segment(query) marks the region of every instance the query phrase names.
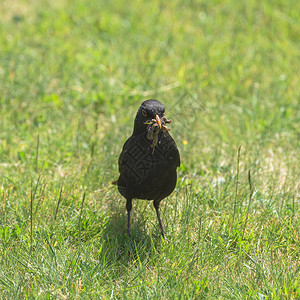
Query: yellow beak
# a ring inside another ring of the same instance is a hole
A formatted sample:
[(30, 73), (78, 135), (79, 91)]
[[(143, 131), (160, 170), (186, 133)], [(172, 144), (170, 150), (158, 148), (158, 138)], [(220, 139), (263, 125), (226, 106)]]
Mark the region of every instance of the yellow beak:
[(156, 121), (160, 129), (162, 128), (161, 121), (158, 115), (156, 115)]

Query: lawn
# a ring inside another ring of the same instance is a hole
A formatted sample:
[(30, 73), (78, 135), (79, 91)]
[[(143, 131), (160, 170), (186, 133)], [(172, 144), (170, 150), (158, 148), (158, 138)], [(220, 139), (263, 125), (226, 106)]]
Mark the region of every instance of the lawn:
[[(0, 299), (288, 299), (300, 299), (300, 201), (299, 197), (300, 97), (299, 69), (300, 61), (300, 6), (297, 0), (254, 0), (244, 1), (222, 0), (127, 1), (79, 0), (0, 0)], [(176, 190), (160, 204), (167, 239), (162, 240), (153, 205), (146, 201), (133, 201), (131, 237), (127, 237), (125, 201), (112, 183), (118, 176), (118, 157), (124, 142), (132, 133), (134, 117), (141, 102), (154, 97), (164, 103), (167, 117), (171, 119), (171, 133), (180, 150), (181, 162)]]

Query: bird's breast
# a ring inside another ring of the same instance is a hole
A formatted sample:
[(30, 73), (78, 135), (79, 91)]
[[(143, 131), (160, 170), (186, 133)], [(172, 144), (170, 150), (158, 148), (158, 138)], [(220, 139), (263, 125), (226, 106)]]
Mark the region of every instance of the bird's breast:
[(151, 146), (152, 142), (147, 139), (146, 135), (140, 136), (132, 140), (132, 141), (126, 150), (126, 153), (124, 153), (124, 175), (128, 178), (137, 183), (141, 183), (147, 181), (161, 173), (168, 172), (172, 170), (172, 169), (176, 170), (176, 166), (172, 166), (172, 164), (170, 164), (170, 160), (172, 160), (172, 156), (170, 155), (173, 143), (172, 142), (172, 138), (168, 135), (163, 134), (159, 136), (158, 142), (154, 148)]

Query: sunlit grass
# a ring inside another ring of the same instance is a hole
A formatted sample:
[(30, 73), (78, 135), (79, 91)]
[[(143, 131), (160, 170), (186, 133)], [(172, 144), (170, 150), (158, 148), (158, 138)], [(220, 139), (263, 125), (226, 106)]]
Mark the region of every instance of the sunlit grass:
[[(297, 1), (250, 1), (246, 2), (220, 1), (125, 2), (121, 1), (6, 1), (0, 3), (0, 272), (0, 298), (117, 298), (200, 299), (204, 298), (263, 299), (298, 299), (300, 295), (299, 266), (299, 177), (299, 62), (300, 13)], [(178, 171), (178, 182), (174, 193), (162, 202), (162, 219), (166, 229), (167, 241), (162, 240), (152, 204), (145, 201), (133, 201), (132, 238), (127, 238), (125, 202), (111, 183), (118, 175), (118, 156), (125, 140), (131, 133), (135, 114), (140, 102), (150, 98), (157, 98), (165, 104), (167, 117), (172, 119), (171, 132), (180, 149), (182, 163)]]

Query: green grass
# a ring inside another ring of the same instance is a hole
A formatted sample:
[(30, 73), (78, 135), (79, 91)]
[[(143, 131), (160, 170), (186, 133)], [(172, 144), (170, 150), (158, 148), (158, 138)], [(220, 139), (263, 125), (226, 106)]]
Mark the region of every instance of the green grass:
[[(0, 299), (97, 299), (101, 298), (156, 299), (300, 299), (300, 219), (299, 182), (300, 86), (299, 82), (300, 46), (300, 9), (297, 0), (247, 1), (139, 1), (1, 0), (0, 9)], [(131, 133), (135, 114), (140, 102), (150, 98), (157, 98), (165, 104), (167, 116), (173, 120), (171, 132), (180, 149), (182, 164), (178, 172), (178, 182), (175, 192), (162, 202), (162, 217), (168, 240), (162, 242), (153, 205), (145, 201), (133, 201), (132, 238), (127, 238), (125, 201), (110, 183), (118, 177), (117, 159), (125, 140)]]

